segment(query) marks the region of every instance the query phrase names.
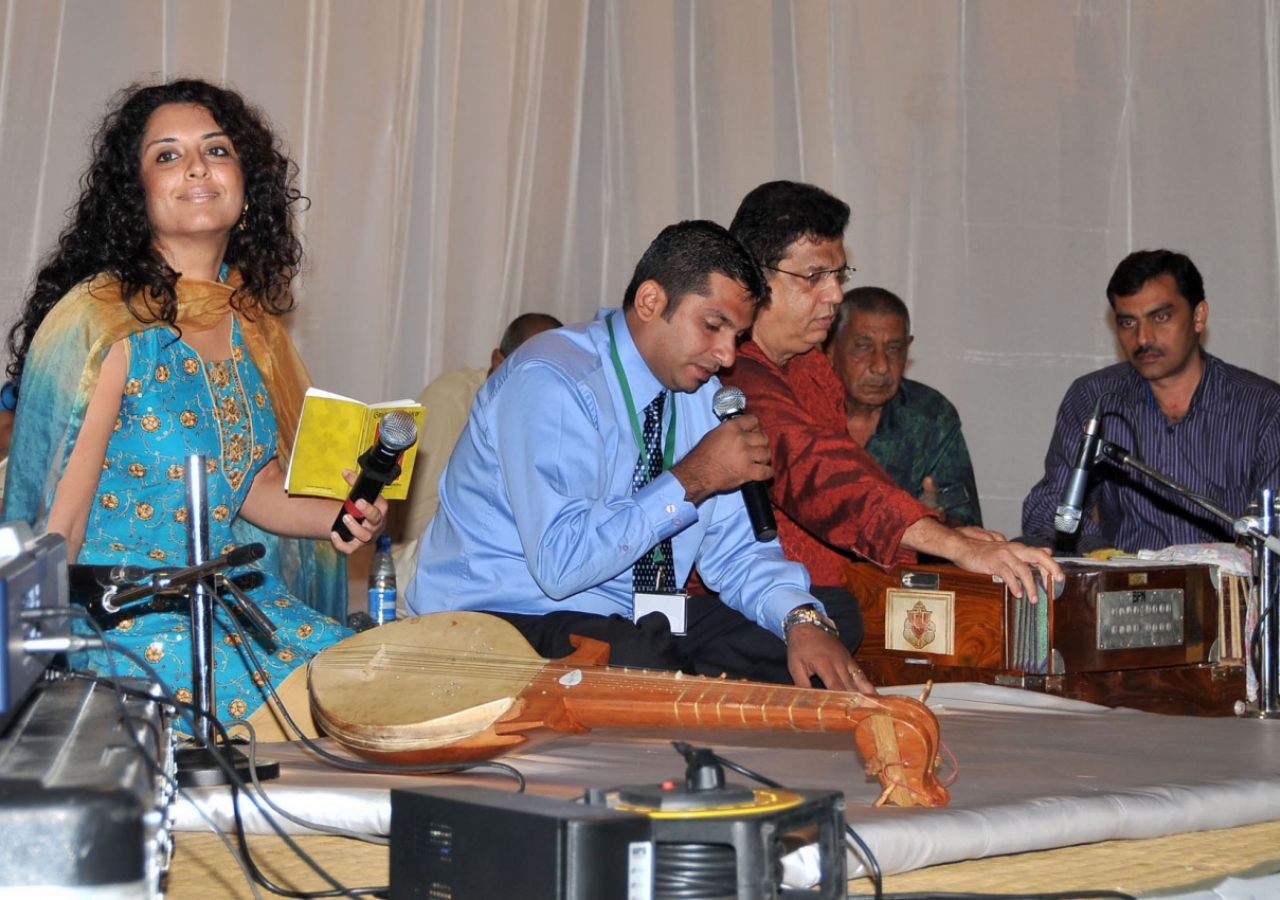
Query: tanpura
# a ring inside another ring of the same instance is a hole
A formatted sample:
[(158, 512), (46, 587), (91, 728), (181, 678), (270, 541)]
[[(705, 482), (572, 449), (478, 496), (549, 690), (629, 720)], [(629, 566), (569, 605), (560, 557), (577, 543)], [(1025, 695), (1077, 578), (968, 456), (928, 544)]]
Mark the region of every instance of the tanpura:
[(575, 654), (552, 662), (540, 657), (512, 625), (496, 617), (474, 612), (446, 612), (408, 618), (360, 633), (320, 652), (310, 663), (308, 675), (314, 721), (332, 738), (362, 756), (394, 763), (422, 765), (491, 759), (564, 734), (577, 734), (600, 728), (655, 729), (689, 728), (744, 730), (852, 732), (870, 775), (878, 776), (885, 790), (880, 799), (903, 805), (945, 806), (950, 796), (935, 774), (939, 729), (933, 713), (918, 700), (691, 676), (677, 673), (607, 667), (608, 644), (575, 637)]

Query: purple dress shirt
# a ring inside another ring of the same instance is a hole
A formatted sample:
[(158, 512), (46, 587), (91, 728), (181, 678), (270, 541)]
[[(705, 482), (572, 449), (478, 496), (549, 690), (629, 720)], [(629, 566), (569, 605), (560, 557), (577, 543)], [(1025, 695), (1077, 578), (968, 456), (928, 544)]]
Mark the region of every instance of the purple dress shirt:
[(1045, 462), (1045, 474), (1023, 502), (1022, 533), (1028, 541), (1069, 552), (1085, 552), (1111, 546), (1130, 553), (1142, 549), (1160, 549), (1174, 544), (1234, 541), (1230, 526), (1131, 469), (1100, 459), (1092, 471), (1079, 533), (1069, 537), (1054, 532), (1053, 520), (1078, 448), (1083, 427), (1098, 395), (1111, 390), (1121, 396), (1108, 396), (1102, 401), (1101, 437), (1121, 446), (1158, 471), (1240, 515), (1263, 487), (1280, 490), (1280, 385), (1254, 373), (1225, 363), (1203, 351), (1204, 371), (1185, 418), (1172, 424), (1160, 409), (1148, 383), (1126, 361), (1076, 379), (1063, 399)]

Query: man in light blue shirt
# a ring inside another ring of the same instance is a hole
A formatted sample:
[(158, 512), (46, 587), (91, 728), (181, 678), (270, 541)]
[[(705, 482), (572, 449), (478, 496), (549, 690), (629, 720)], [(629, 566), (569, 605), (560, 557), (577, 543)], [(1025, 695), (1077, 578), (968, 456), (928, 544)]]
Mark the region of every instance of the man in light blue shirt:
[[(527, 342), (485, 382), (441, 481), (439, 508), (424, 536), (416, 575), (408, 590), (407, 605), (415, 614), (460, 609), (491, 612), (513, 623), (544, 657), (567, 656), (570, 633), (610, 642), (613, 663), (808, 685), (815, 675), (827, 687), (873, 691), (850, 655), (861, 633), (839, 637), (837, 625), (811, 594), (804, 567), (786, 560), (777, 541), (757, 542), (738, 489), (746, 482), (770, 479), (768, 440), (750, 414), (719, 422), (711, 409), (718, 369), (729, 366), (767, 288), (756, 262), (726, 230), (711, 222), (693, 221), (670, 226), (657, 237), (639, 263), (620, 310), (603, 310), (590, 322), (544, 333)], [(676, 596), (686, 612), (686, 635), (672, 636), (665, 616), (652, 614), (632, 622), (637, 579), (632, 568), (647, 558), (658, 581), (643, 592), (669, 595), (681, 589), (693, 566), (720, 598)], [(640, 455), (652, 459), (658, 436), (640, 433), (652, 406), (661, 422), (662, 472), (637, 489)]]

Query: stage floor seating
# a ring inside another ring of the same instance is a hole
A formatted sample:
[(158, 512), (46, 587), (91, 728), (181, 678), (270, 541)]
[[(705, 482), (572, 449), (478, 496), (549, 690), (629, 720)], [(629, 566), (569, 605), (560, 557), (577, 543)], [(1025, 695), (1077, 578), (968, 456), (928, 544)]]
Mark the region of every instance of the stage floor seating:
[[(565, 798), (579, 797), (583, 788), (658, 782), (683, 775), (683, 761), (668, 745), (671, 738), (715, 746), (720, 754), (792, 787), (844, 791), (848, 804), (847, 819), (871, 847), (887, 876), (980, 859), (992, 873), (1036, 858), (1090, 849), (1074, 845), (1139, 846), (1189, 832), (1213, 832), (1191, 837), (1187, 847), (1199, 847), (1219, 834), (1235, 834), (1233, 847), (1258, 836), (1258, 853), (1237, 852), (1215, 868), (1186, 861), (1181, 872), (1163, 868), (1159, 886), (1184, 885), (1280, 856), (1280, 826), (1259, 824), (1280, 821), (1280, 721), (1174, 717), (1105, 708), (1012, 689), (969, 684), (936, 685), (928, 703), (939, 716), (942, 740), (957, 762), (945, 760), (942, 775), (953, 775), (951, 805), (942, 809), (871, 808), (880, 786), (862, 773), (862, 763), (847, 736), (724, 732), (649, 733), (601, 732), (559, 740), (532, 753), (507, 759), (525, 774), (532, 792)], [(273, 801), (301, 816), (361, 831), (386, 834), (389, 824), (389, 786), (419, 779), (338, 772), (317, 761), (300, 745), (272, 745), (263, 752), (283, 762), (283, 778), (267, 786)], [(1137, 892), (1150, 889), (1150, 881), (1122, 888), (1120, 874), (1095, 861), (1082, 866), (1089, 885)], [(197, 793), (198, 802), (225, 828), (232, 826), (228, 792), (210, 788)], [(207, 831), (208, 825), (185, 802), (176, 810), (180, 831)], [(905, 877), (887, 881), (887, 890), (922, 890)], [(1057, 881), (1038, 889), (1023, 883), (1018, 890), (1083, 888), (1087, 885)], [(511, 782), (487, 774), (472, 779), (492, 787), (508, 787)], [(252, 831), (266, 830), (250, 810), (245, 817)], [(850, 887), (870, 893), (868, 879), (855, 878)], [(1173, 851), (1175, 859), (1198, 859), (1186, 848)], [(1002, 890), (993, 876), (991, 886), (965, 889)]]

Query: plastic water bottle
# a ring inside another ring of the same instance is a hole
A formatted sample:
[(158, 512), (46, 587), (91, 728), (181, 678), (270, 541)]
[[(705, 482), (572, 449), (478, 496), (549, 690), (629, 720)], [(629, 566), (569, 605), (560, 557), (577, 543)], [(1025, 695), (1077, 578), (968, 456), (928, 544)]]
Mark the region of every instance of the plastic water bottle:
[(397, 590), (395, 569), (390, 550), (390, 537), (385, 534), (377, 538), (376, 551), (371, 564), (368, 586), (368, 613), (377, 625), (395, 620), (396, 615)]

